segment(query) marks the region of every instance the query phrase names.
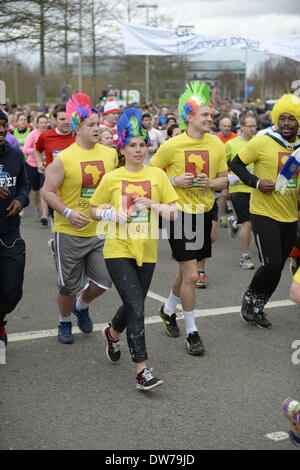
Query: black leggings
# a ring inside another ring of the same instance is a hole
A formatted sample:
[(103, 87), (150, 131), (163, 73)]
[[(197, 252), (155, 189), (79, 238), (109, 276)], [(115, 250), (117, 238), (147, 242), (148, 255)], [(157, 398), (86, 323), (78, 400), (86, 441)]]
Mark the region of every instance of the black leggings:
[(124, 304), (118, 310), (112, 320), (111, 324), (114, 329), (119, 332), (123, 332), (126, 327), (127, 341), (133, 362), (143, 362), (148, 359), (145, 342), (144, 317), (144, 303), (152, 278), (155, 267), (155, 263), (144, 263), (140, 268), (136, 263), (135, 259), (125, 258), (111, 258), (105, 260), (108, 271), (115, 286)]
[(259, 252), (260, 260), (262, 264), (256, 271), (250, 285), (250, 289), (256, 294), (263, 294), (269, 298), (275, 290), (280, 280), (283, 267), (287, 258), (292, 250), (296, 237), (297, 225), (297, 221), (289, 223), (285, 222), (280, 222), (268, 217), (251, 214), (252, 226), (256, 244)]
[(0, 315), (0, 326), (3, 324), (5, 315), (12, 312), (22, 297), (22, 291), (25, 263), (25, 244), (24, 240), (20, 238), (20, 234), (18, 232), (5, 236), (0, 236)]

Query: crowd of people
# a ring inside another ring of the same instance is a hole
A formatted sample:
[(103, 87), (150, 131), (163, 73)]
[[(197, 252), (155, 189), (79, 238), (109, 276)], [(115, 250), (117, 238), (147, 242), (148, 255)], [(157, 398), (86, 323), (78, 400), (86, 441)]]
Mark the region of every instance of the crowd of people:
[[(57, 340), (62, 344), (73, 344), (72, 315), (76, 317), (79, 329), (87, 335), (94, 330), (89, 308), (92, 301), (106, 292), (114, 283), (122, 303), (104, 332), (107, 358), (114, 364), (121, 360), (120, 338), (125, 329), (129, 349), (135, 368), (136, 388), (147, 391), (163, 384), (148, 366), (144, 321), (144, 303), (157, 261), (159, 229), (166, 226), (171, 252), (178, 268), (167, 301), (157, 310), (168, 336), (177, 337), (181, 335), (176, 316), (177, 305), (181, 302), (185, 326), (185, 340), (188, 353), (195, 356), (204, 355), (205, 346), (195, 321), (196, 288), (207, 288), (208, 284), (205, 268), (206, 260), (212, 256), (212, 243), (216, 240), (218, 227), (227, 227), (232, 238), (239, 234), (241, 269), (254, 269), (249, 243), (253, 234), (261, 263), (243, 294), (241, 316), (247, 324), (267, 329), (272, 327), (263, 309), (278, 285), (284, 265), (297, 240), (300, 159), (298, 163), (297, 152), (300, 147), (300, 99), (291, 94), (282, 95), (269, 113), (263, 102), (221, 103), (217, 107), (212, 104), (209, 84), (194, 81), (187, 83), (176, 108), (172, 106), (157, 108), (152, 104), (122, 109), (114, 98), (109, 99), (101, 109), (92, 107), (89, 97), (83, 93), (74, 93), (66, 105), (60, 104), (43, 112), (1, 106), (0, 118), (0, 345), (4, 351), (7, 344), (6, 318), (21, 299), (25, 261), (25, 243), (20, 234), (19, 226), (24, 208), (32, 202), (42, 226), (54, 225), (54, 248), (57, 271), (59, 323)], [(297, 303), (300, 299), (300, 273), (295, 268), (291, 296)], [(299, 413), (298, 424), (293, 421), (293, 442), (300, 443)]]

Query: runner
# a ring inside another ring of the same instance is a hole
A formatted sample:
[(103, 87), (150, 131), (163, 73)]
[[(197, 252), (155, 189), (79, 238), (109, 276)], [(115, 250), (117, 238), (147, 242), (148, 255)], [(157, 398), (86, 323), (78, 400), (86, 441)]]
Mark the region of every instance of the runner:
[(5, 363), (5, 349), (7, 344), (6, 321), (6, 315), (13, 311), (22, 297), (22, 291), (25, 263), (25, 243), (20, 234), (19, 226), (20, 224), (19, 213), (23, 208), (29, 204), (29, 186), (25, 169), (25, 164), (22, 152), (6, 143), (5, 138), (8, 125), (8, 119), (6, 114), (0, 110), (0, 363)]
[[(271, 328), (271, 324), (267, 319), (263, 310), (265, 305), (275, 290), (280, 280), (282, 270), (296, 238), (298, 214), (299, 168), (290, 180), (285, 195), (275, 190), (275, 184), (277, 177), (287, 158), (293, 150), (300, 146), (300, 141), (297, 137), (300, 121), (300, 101), (295, 95), (285, 94), (275, 104), (272, 111), (272, 119), (278, 130), (274, 131), (270, 130), (266, 134), (253, 137), (247, 145), (241, 149), (229, 165), (231, 170), (246, 184), (253, 188), (250, 203), (250, 211), (253, 231), (262, 264), (256, 271), (249, 286), (244, 293), (242, 302), (241, 315), (246, 322), (261, 328)], [(245, 167), (254, 162), (254, 176)]]
[[(170, 243), (173, 256), (178, 263), (178, 272), (168, 299), (158, 312), (164, 322), (164, 326), (168, 335), (174, 337), (179, 336), (180, 332), (176, 320), (176, 306), (181, 300), (186, 327), (186, 341), (188, 352), (194, 355), (201, 355), (204, 351), (204, 346), (195, 323), (194, 310), (196, 301), (195, 294), (195, 287), (197, 279), (197, 261), (211, 257), (211, 243), (212, 211), (215, 201), (214, 194), (215, 190), (221, 190), (227, 185), (227, 167), (225, 159), (224, 145), (220, 141), (210, 134), (210, 128), (212, 121), (212, 108), (210, 104), (210, 89), (208, 85), (194, 80), (186, 85), (186, 89), (179, 100), (178, 113), (181, 119), (180, 127), (187, 131), (164, 142), (151, 160), (151, 164), (160, 168), (165, 168), (174, 186), (178, 196), (177, 204), (180, 211), (178, 218), (170, 227)], [(202, 233), (204, 240), (200, 240)]]
[(116, 147), (118, 138), (117, 124), (120, 114), (120, 110), (119, 106), (115, 100), (113, 99), (115, 98), (109, 98), (105, 104), (104, 107), (104, 118), (100, 123), (100, 128), (108, 128), (113, 130), (114, 136), (113, 142), (113, 146)]
[(120, 361), (120, 353), (119, 342), (121, 333), (126, 329), (128, 345), (136, 371), (136, 388), (143, 390), (150, 390), (164, 383), (155, 377), (145, 363), (148, 358), (146, 348), (144, 326), (144, 303), (151, 281), (157, 258), (158, 236), (158, 214), (168, 218), (173, 217), (176, 212), (176, 206), (174, 202), (177, 196), (165, 173), (159, 169), (142, 165), (147, 152), (148, 135), (146, 129), (142, 127), (141, 120), (142, 116), (140, 111), (135, 108), (129, 108), (122, 115), (118, 123), (118, 132), (119, 138), (117, 147), (125, 159), (125, 166), (111, 172), (104, 177), (91, 200), (91, 216), (96, 220), (117, 222), (109, 225), (109, 232), (105, 242), (104, 253), (105, 260), (108, 270), (122, 300), (123, 304), (116, 313), (111, 323), (105, 328), (104, 333), (107, 344), (107, 355), (111, 362), (116, 363)]
[[(67, 149), (61, 152), (59, 156), (47, 170), (45, 184), (43, 190), (44, 196), (49, 205), (55, 210), (55, 228), (56, 264), (58, 268), (58, 303), (60, 314), (60, 322), (58, 328), (58, 342), (65, 344), (73, 343), (71, 312), (76, 315), (79, 329), (85, 333), (91, 333), (93, 329), (93, 323), (89, 315), (89, 303), (111, 287), (111, 281), (104, 263), (102, 252), (104, 239), (96, 235), (96, 222), (89, 220), (89, 201), (95, 190), (105, 173), (116, 167), (117, 163), (117, 155), (115, 149), (111, 149), (98, 143), (99, 135), (99, 118), (98, 111), (91, 108), (89, 96), (81, 93), (73, 95), (66, 105), (66, 116), (71, 125), (72, 131), (75, 135), (75, 142)], [(76, 301), (76, 294), (80, 293)]]
[(100, 127), (99, 138), (99, 143), (105, 145), (109, 147), (112, 147), (113, 145), (114, 133), (112, 129), (103, 127), (101, 129)]
[[(24, 144), (27, 137), (30, 133), (32, 129), (32, 128), (28, 126), (27, 120), (27, 116), (25, 114), (21, 113), (17, 115), (16, 123), (17, 127), (14, 129), (13, 134), (16, 138), (20, 148), (22, 152), (23, 150)], [(26, 155), (24, 155), (25, 157), (26, 159)]]
[(25, 166), (32, 192), (32, 198), (36, 208), (37, 216), (37, 220), (41, 222), (43, 226), (48, 226), (48, 206), (42, 197), (40, 189), (41, 189), (44, 183), (44, 175), (37, 170), (37, 165), (33, 154), (36, 143), (41, 133), (47, 130), (48, 124), (48, 118), (42, 114), (37, 117), (36, 122), (37, 128), (32, 131), (27, 137), (24, 144), (23, 150), (26, 155), (28, 155)]
[[(230, 198), (237, 217), (231, 215), (228, 219), (229, 232), (232, 237), (236, 237), (239, 230), (240, 241), (242, 250), (240, 258), (240, 266), (244, 269), (253, 269), (255, 264), (251, 261), (250, 246), (252, 228), (249, 211), (250, 197), (252, 190), (251, 188), (238, 179), (238, 177), (229, 170), (229, 188)], [(255, 134), (257, 126), (255, 118), (245, 115), (240, 115), (240, 126), (241, 132), (239, 136), (228, 141), (225, 145), (225, 151), (228, 165), (230, 162)], [(253, 163), (247, 166), (248, 171), (253, 172)]]

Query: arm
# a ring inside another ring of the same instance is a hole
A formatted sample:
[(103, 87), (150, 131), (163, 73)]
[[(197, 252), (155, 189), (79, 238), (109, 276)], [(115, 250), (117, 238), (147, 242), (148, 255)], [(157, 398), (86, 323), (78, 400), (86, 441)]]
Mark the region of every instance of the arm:
[(70, 223), (77, 228), (81, 228), (85, 226), (89, 223), (90, 219), (82, 212), (74, 210), (67, 208), (57, 195), (57, 191), (62, 184), (64, 179), (64, 168), (62, 163), (60, 159), (57, 157), (47, 169), (46, 174), (46, 179), (42, 191), (43, 196), (47, 203), (56, 211), (62, 215), (69, 219)]
[(40, 173), (45, 173), (46, 168), (43, 162), (42, 153), (36, 150), (38, 149), (34, 148), (33, 151), (33, 156), (37, 165), (38, 171)]
[(21, 169), (19, 174), (17, 177), (16, 193), (14, 199), (10, 203), (7, 208), (7, 216), (15, 216), (21, 211), (23, 207), (26, 207), (29, 203), (29, 183), (25, 168), (25, 164), (23, 154), (20, 154), (21, 164)]
[(270, 194), (275, 188), (275, 183), (270, 180), (260, 180), (254, 175), (249, 172), (246, 167), (247, 165), (240, 159), (238, 155), (236, 155), (233, 160), (229, 163), (229, 167), (239, 178), (243, 183), (253, 188), (259, 189), (261, 191), (266, 194)]
[(161, 204), (156, 202), (158, 201), (151, 200), (147, 198), (142, 197), (138, 197), (134, 199), (135, 210), (144, 210), (146, 209), (153, 210), (164, 218), (170, 220), (174, 220), (176, 219), (178, 214), (177, 207), (175, 202), (173, 202), (166, 204)]
[(29, 155), (33, 152), (36, 139), (36, 132), (32, 131), (27, 137), (24, 144), (23, 151), (24, 154)]

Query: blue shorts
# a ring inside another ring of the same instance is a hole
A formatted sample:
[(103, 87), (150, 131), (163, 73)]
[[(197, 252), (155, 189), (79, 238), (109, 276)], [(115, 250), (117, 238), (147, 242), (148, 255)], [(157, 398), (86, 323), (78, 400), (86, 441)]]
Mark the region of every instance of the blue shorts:
[(43, 174), (38, 172), (37, 167), (30, 166), (30, 165), (26, 163), (26, 172), (30, 183), (30, 187), (33, 191), (37, 191), (41, 189), (44, 183), (45, 179), (45, 178)]

